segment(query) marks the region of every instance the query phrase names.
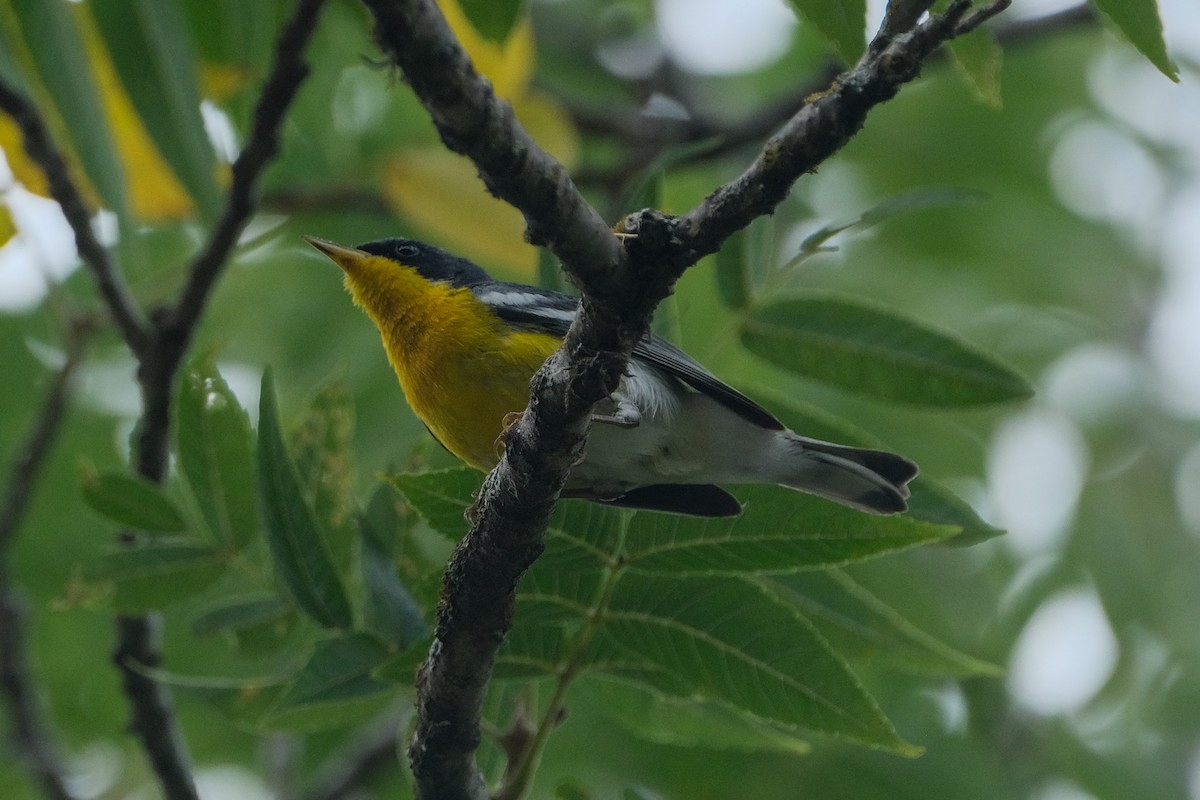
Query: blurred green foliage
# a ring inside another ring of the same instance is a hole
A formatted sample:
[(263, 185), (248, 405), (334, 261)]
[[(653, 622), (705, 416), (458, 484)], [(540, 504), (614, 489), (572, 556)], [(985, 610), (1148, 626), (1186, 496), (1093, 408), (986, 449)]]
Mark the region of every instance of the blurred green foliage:
[[(1165, 280), (1155, 229), (1070, 211), (1050, 165), (1072, 124), (1093, 120), (1122, 134), (1178, 185), (1197, 180), (1177, 146), (1114, 116), (1094, 84), (1098, 61), (1128, 59), (1128, 47), (1091, 23), (999, 51), (991, 37), (955, 48), (964, 81), (944, 62), (871, 116), (863, 133), (781, 205), (683, 278), (660, 330), (806, 434), (899, 449), (923, 465), (910, 517), (872, 520), (779, 490), (747, 489), (748, 513), (728, 526), (563, 503), (546, 554), (527, 577), (487, 711), (495, 730), (548, 707), (556, 676), (570, 672), (569, 717), (552, 736), (533, 790), (536, 797), (1048, 798), (1056, 785), (1111, 800), (1187, 796), (1200, 736), (1197, 520), (1184, 518), (1200, 424), (1172, 407), (1156, 385), (1148, 336)], [(298, 240), (305, 233), (349, 243), (391, 235), (438, 236), (386, 200), (388, 164), (437, 140), (424, 112), (389, 69), (375, 66), (367, 13), (356, 2), (330, 2), (309, 55), (314, 68), (293, 110), (257, 216), (208, 307), (176, 396), (174, 477), (162, 490), (128, 477), (127, 446), (134, 412), (112, 387), (133, 383), (133, 364), (113, 334), (98, 337), (78, 378), (71, 411), (12, 552), (12, 573), (30, 601), (32, 670), (69, 763), (96, 796), (125, 797), (151, 780), (125, 728), (126, 706), (110, 663), (113, 612), (163, 608), (166, 662), (158, 676), (172, 686), (200, 778), (230, 763), (261, 777), (270, 748), (302, 736), (293, 771), (301, 786), (380, 713), (401, 723), (437, 596), (438, 575), (480, 476), (454, 466), (407, 410), (374, 330), (340, 290), (337, 273)], [(78, 35), (79, 8), (17, 1), (0, 3), (1, 69), (21, 71), (99, 195), (120, 216), (118, 254), (136, 298), (145, 308), (175, 293), (225, 182), (223, 151), (198, 134), (198, 100), (241, 141), (286, 2), (130, 3), (136, 24), (121, 25), (118, 3), (86, 2), (141, 126), (197, 206), (186, 219), (158, 219), (127, 199), (118, 157), (132, 123), (108, 118), (83, 49), (50, 60), (38, 44)], [(589, 198), (611, 218), (644, 202), (682, 212), (743, 169), (762, 141), (722, 147), (738, 121), (793, 93), (824, 64), (862, 49), (857, 32), (823, 3), (792, 3), (805, 16), (779, 61), (751, 74), (699, 76), (657, 64), (653, 4), (567, 1), (463, 5), (490, 16), (485, 36), (500, 39), (530, 13), (537, 49), (533, 84), (555, 97), (580, 141), (576, 171)], [(1023, 631), (1049, 598), (1081, 588), (1097, 599), (1117, 648), (1095, 691), (1065, 712), (1038, 713), (995, 665), (1013, 665)], [(1038, 542), (993, 536), (1005, 519), (996, 452), (1006, 424), (1033, 411), (1049, 413), (1083, 442), (1082, 482), (1064, 521)], [(8, 464), (40, 405), (67, 317), (97, 303), (87, 274), (78, 270), (34, 307), (0, 315), (0, 355), (13, 389), (0, 394), (0, 454)], [(605, 108), (647, 130), (663, 121), (637, 113), (655, 95), (669, 96), (709, 128), (686, 144), (623, 139), (584, 111)], [(1140, 0), (1107, 17), (1162, 70), (1171, 72), (1152, 1)], [(1064, 382), (1064, 369), (1096, 349), (1124, 356), (1138, 384)], [(617, 76), (597, 56), (615, 45), (649, 50), (645, 74)], [(370, 781), (377, 796), (408, 796), (401, 758)], [(0, 761), (7, 798), (38, 796), (20, 764)], [(480, 759), (497, 778), (503, 758), (489, 739)], [(483, 264), (507, 279), (535, 280), (498, 262)], [(115, 547), (121, 526), (136, 528), (134, 547)], [(470, 238), (473, 221), (451, 219), (449, 227)], [(826, 343), (856, 345), (842, 363)], [(904, 361), (918, 377), (882, 373)]]

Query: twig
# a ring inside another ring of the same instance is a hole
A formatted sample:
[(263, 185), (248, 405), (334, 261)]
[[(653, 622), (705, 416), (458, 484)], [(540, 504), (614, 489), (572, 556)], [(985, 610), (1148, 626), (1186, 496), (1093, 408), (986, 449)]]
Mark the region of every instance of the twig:
[(139, 355), (146, 350), (149, 336), (146, 323), (127, 288), (109, 253), (97, 239), (91, 225), (91, 212), (71, 177), (67, 165), (51, 137), (44, 121), (33, 102), (24, 93), (0, 79), (0, 107), (13, 118), (21, 130), (25, 148), (32, 161), (40, 166), (47, 178), (51, 195), (59, 204), (73, 231), (79, 254), (91, 272), (107, 308), (131, 351)]
[[(680, 270), (718, 249), (725, 239), (760, 216), (770, 213), (787, 195), (798, 176), (812, 171), (857, 134), (871, 108), (894, 97), (902, 85), (916, 78), (924, 61), (944, 43), (973, 29), (1008, 6), (1011, 0), (999, 0), (966, 16), (971, 4), (957, 0), (943, 14), (935, 15), (910, 32), (891, 37), (877, 37), (857, 65), (839, 77), (828, 91), (808, 103), (770, 140), (754, 163), (738, 178), (713, 192), (698, 206), (681, 217), (666, 221), (670, 229), (658, 235), (668, 236), (673, 243), (672, 253), (678, 260), (674, 268)], [(649, 214), (626, 219), (626, 230), (634, 234), (647, 224), (658, 225), (661, 215)]]
[[(970, 2), (958, 0), (910, 33), (877, 39), (861, 62), (837, 80), (834, 90), (801, 111), (767, 147), (747, 173), (680, 219), (649, 211), (624, 220), (624, 231), (635, 234), (621, 250), (557, 163), (540, 151), (473, 69), (431, 0), (364, 0), (375, 16), (377, 41), (402, 71), (432, 117), (447, 146), (473, 159), (489, 189), (524, 212), (530, 240), (550, 246), (583, 294), (580, 311), (563, 344), (534, 377), (529, 408), (507, 434), (504, 458), (487, 478), (479, 498), (477, 521), (452, 556), (445, 575), (434, 643), (418, 677), (417, 726), (409, 752), (419, 797), (482, 800), (488, 793), (472, 754), (479, 744), (481, 709), (497, 651), (509, 627), (517, 582), (544, 547), (545, 528), (563, 481), (583, 445), (592, 406), (615, 389), (634, 343), (645, 334), (652, 311), (687, 267), (757, 215), (771, 212), (797, 178), (843, 146), (861, 126), (870, 108), (891, 98), (943, 42), (964, 31)], [(1008, 3), (1003, 0), (989, 7), (994, 15)]]
[(8, 473), (7, 488), (0, 511), (0, 684), (12, 723), (12, 738), (24, 762), (36, 774), (46, 796), (55, 800), (75, 800), (64, 779), (65, 771), (56, 751), (49, 728), (40, 711), (35, 682), (26, 660), (25, 635), (26, 611), (18, 590), (12, 583), (9, 565), (10, 550), (33, 495), (38, 477), (61, 428), (67, 407), (70, 383), (91, 330), (90, 324), (82, 323), (74, 326), (68, 341), (65, 361), (53, 381), (41, 406), (41, 410), (24, 442), (18, 450)]
[(304, 54), (325, 0), (299, 0), (292, 16), (281, 31), (271, 72), (261, 91), (247, 143), (232, 167), (232, 181), (225, 206), (207, 245), (191, 265), (189, 277), (170, 320), (171, 331), (186, 340), (202, 313), (208, 296), (221, 273), (238, 238), (254, 211), (257, 184), (265, 168), (278, 152), (281, 124), (309, 70)]
[[(620, 138), (624, 144), (635, 148), (635, 155), (614, 167), (595, 170), (577, 175), (576, 182), (586, 185), (607, 185), (640, 173), (665, 145), (714, 140), (714, 146), (681, 159), (682, 164), (711, 159), (735, 151), (769, 136), (804, 106), (810, 96), (826, 88), (839, 73), (838, 61), (831, 60), (802, 83), (737, 121), (718, 120), (692, 109), (688, 120), (650, 121), (635, 108), (590, 108), (563, 98), (576, 124), (586, 131)], [(994, 34), (998, 43), (1005, 49), (1054, 36), (1068, 30), (1081, 29), (1096, 23), (1099, 17), (1093, 6), (1087, 2), (1038, 17), (1022, 19), (995, 27)], [(894, 19), (901, 10), (901, 4), (889, 3), (889, 11)], [(930, 55), (926, 63), (944, 59), (945, 50)]]

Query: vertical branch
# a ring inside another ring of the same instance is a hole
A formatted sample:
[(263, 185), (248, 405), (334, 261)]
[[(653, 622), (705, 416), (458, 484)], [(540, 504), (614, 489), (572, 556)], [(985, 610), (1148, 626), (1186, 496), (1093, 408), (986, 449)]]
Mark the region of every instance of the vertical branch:
[(60, 432), (67, 408), (71, 378), (80, 360), (91, 327), (82, 323), (75, 326), (68, 341), (66, 359), (53, 381), (41, 406), (41, 410), (28, 435), (17, 451), (7, 477), (7, 488), (0, 510), (0, 691), (8, 708), (14, 745), (21, 758), (36, 775), (46, 796), (55, 800), (75, 800), (65, 781), (65, 770), (56, 751), (49, 726), (43, 718), (37, 695), (36, 683), (27, 663), (25, 632), (27, 613), (19, 592), (12, 581), (9, 559), (12, 545), (32, 498), (41, 469)]
[[(208, 299), (256, 205), (255, 191), (263, 171), (278, 151), (281, 123), (309, 69), (302, 58), (325, 0), (299, 0), (278, 41), (270, 73), (261, 92), (247, 144), (233, 166), (233, 181), (222, 213), (204, 249), (189, 268), (184, 288), (175, 307), (157, 310), (147, 323), (128, 292), (118, 269), (91, 229), (89, 212), (35, 105), (16, 89), (0, 81), (0, 108), (13, 117), (23, 132), (26, 151), (48, 176), (53, 198), (59, 202), (74, 233), (80, 255), (90, 269), (102, 299), (137, 361), (143, 405), (133, 461), (138, 474), (160, 483), (166, 476), (172, 384)], [(167, 690), (146, 675), (146, 667), (157, 667), (161, 661), (161, 620), (157, 615), (117, 617), (117, 645), (112, 657), (131, 707), (132, 730), (139, 738), (167, 799), (195, 800), (197, 795), (185, 746)]]
[[(300, 0), (280, 33), (270, 73), (259, 96), (248, 141), (233, 166), (233, 180), (221, 215), (207, 243), (188, 271), (187, 281), (174, 308), (161, 310), (154, 316), (151, 343), (139, 360), (138, 380), (142, 390), (143, 408), (134, 462), (139, 473), (159, 483), (165, 478), (168, 456), (171, 396), (173, 382), (212, 291), (256, 206), (255, 192), (264, 169), (278, 152), (281, 124), (309, 70), (303, 56), (325, 0)], [(185, 747), (167, 690), (145, 674), (145, 667), (157, 667), (161, 661), (161, 618), (153, 614), (141, 616), (120, 616), (117, 621), (117, 645), (112, 656), (133, 709), (132, 729), (139, 737), (169, 798), (196, 798)]]

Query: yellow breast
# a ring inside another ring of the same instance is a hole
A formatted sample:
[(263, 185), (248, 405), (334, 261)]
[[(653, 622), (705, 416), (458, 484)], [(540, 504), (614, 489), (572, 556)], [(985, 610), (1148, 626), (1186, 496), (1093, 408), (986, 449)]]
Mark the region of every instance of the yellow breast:
[(412, 410), (447, 449), (468, 464), (482, 470), (490, 470), (497, 462), (495, 443), (507, 414), (524, 410), (528, 401), (528, 382), (536, 370), (559, 345), (557, 336), (510, 329), (468, 290), (426, 280), (413, 271), (385, 262), (375, 271), (370, 263), (346, 274), (347, 288), (377, 325), (390, 361)]

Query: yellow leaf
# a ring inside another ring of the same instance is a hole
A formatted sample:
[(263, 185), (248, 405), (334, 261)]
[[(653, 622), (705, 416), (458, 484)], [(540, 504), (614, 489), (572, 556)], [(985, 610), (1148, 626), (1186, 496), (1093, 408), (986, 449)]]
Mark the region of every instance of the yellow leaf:
[(131, 209), (138, 218), (152, 222), (188, 219), (194, 213), (194, 204), (151, 139), (119, 79), (108, 53), (86, 6), (80, 5), (77, 17), (85, 50), (107, 117), (129, 192)]
[[(0, 146), (16, 181), (33, 193), (46, 198), (50, 197), (48, 181), (44, 173), (39, 166), (29, 159), (24, 147), (23, 135), (16, 123), (10, 116), (0, 114)], [(73, 152), (67, 150), (64, 154), (71, 175), (83, 195), (86, 202), (94, 209), (97, 205), (97, 199), (80, 166)]]
[(16, 226), (9, 210), (7, 206), (0, 205), (0, 246), (6, 244), (16, 233)]
[(496, 94), (500, 97), (511, 100), (525, 93), (532, 75), (535, 59), (535, 54), (532, 25), (527, 15), (516, 25), (505, 42), (499, 43), (484, 38), (470, 23), (457, 0), (438, 0), (438, 4), (450, 26), (469, 55), (477, 71), (491, 81)]
[[(80, 4), (76, 13), (85, 50), (109, 125), (130, 196), (131, 210), (139, 219), (150, 222), (173, 221), (189, 218), (194, 212), (193, 202), (155, 146), (123, 87), (88, 10)], [(0, 145), (16, 180), (32, 193), (50, 198), (48, 182), (41, 168), (29, 159), (24, 149), (22, 136), (15, 122), (7, 115), (0, 115)], [(100, 203), (73, 150), (59, 140), (59, 144), (74, 182), (90, 207), (97, 208)]]
[(579, 134), (564, 106), (549, 95), (532, 91), (511, 101), (515, 114), (523, 126), (545, 151), (553, 156), (569, 170), (577, 164), (580, 146)]
[[(393, 209), (427, 235), (454, 251), (488, 266), (504, 267), (526, 280), (532, 279), (536, 270), (538, 250), (524, 241), (525, 222), (519, 211), (488, 193), (471, 162), (440, 147), (430, 147), (406, 149), (393, 157), (383, 169), (382, 193)], [(579, 136), (566, 111), (555, 101), (547, 96), (532, 92), (514, 99), (512, 103), (517, 117), (539, 144), (569, 169), (578, 159)]]
[(219, 104), (236, 96), (249, 84), (254, 75), (253, 69), (245, 65), (210, 62), (205, 62), (200, 65), (199, 76), (201, 95)]
[(407, 149), (391, 159), (384, 167), (382, 189), (385, 198), (397, 213), (411, 221), (422, 233), (456, 253), (477, 261), (486, 267), (501, 266), (517, 272), (520, 278), (527, 280), (535, 273), (538, 258), (537, 249), (524, 241), (524, 218), (515, 208), (489, 194), (481, 183), (471, 162), (440, 147)]

